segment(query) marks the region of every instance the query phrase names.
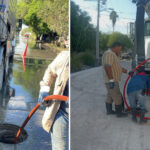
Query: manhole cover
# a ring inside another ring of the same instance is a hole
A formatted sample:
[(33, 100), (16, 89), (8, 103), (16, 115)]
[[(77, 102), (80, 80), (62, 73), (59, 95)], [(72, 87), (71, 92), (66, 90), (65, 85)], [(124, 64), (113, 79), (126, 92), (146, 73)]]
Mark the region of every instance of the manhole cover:
[[(17, 132), (18, 131), (20, 127), (16, 125), (10, 124), (0, 124), (0, 142), (1, 142), (9, 144), (16, 144), (14, 143)], [(20, 143), (27, 139), (28, 134), (27, 133), (25, 130), (22, 130), (22, 132), (18, 138), (17, 142), (15, 143)]]

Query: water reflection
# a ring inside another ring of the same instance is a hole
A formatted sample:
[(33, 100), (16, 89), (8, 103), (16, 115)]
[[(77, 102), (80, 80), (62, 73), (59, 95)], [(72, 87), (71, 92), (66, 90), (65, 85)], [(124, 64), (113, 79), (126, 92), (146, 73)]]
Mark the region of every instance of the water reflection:
[(9, 72), (7, 78), (5, 82), (2, 90), (0, 93), (0, 106), (4, 108), (8, 105), (7, 104), (11, 97), (18, 97), (21, 99), (25, 99), (23, 98), (29, 99), (25, 101), (36, 102), (37, 102), (38, 95), (40, 86), (39, 87), (39, 82), (40, 82), (44, 74), (45, 70), (50, 62), (50, 61), (43, 60), (27, 59), (26, 62), (26, 70), (24, 70), (23, 66), (22, 61), (18, 60), (14, 60), (14, 64), (9, 68)]
[[(23, 85), (21, 86), (25, 89), (24, 90), (31, 94), (32, 98), (33, 99), (37, 99), (37, 97), (39, 90), (39, 83), (41, 80), (45, 71), (45, 70), (50, 62), (49, 62), (44, 65), (43, 64), (46, 62), (41, 60), (27, 59), (26, 62), (26, 66), (25, 71), (22, 65), (22, 62), (20, 61), (16, 61), (14, 62), (13, 77), (13, 83), (11, 84), (19, 85)], [(42, 65), (38, 65), (41, 64), (42, 64)]]
[[(22, 65), (22, 61), (18, 60), (14, 60), (14, 64), (12, 66), (9, 70), (8, 78), (7, 79), (3, 87), (3, 90), (0, 94), (0, 123), (9, 123), (21, 126), (24, 120), (27, 116), (30, 111), (35, 105), (37, 103), (37, 99), (39, 90), (39, 83), (42, 78), (45, 71), (45, 70), (50, 62), (50, 61), (41, 60), (27, 59), (26, 69), (25, 72)], [(35, 150), (38, 148), (33, 146), (36, 145), (42, 149), (50, 149), (50, 138), (41, 127), (41, 121), (43, 113), (43, 110), (39, 110), (31, 119), (26, 127), (26, 131), (30, 134), (27, 140), (17, 146), (0, 143), (0, 149), (3, 150), (16, 150), (23, 149), (21, 150), (28, 149), (29, 146), (31, 150)], [(14, 96), (14, 92), (15, 90), (15, 94)]]
[[(51, 60), (38, 59), (30, 58), (25, 58), (25, 62), (23, 64), (21, 56), (20, 58), (15, 57), (13, 64), (10, 65), (9, 71), (7, 79), (4, 84), (2, 92), (0, 92), (0, 123), (9, 123), (21, 126), (21, 125), (27, 116), (30, 111), (35, 105), (37, 102), (39, 91), (39, 87), (40, 89), (39, 83), (43, 77), (46, 68), (47, 68), (48, 64), (50, 64)], [(45, 133), (41, 126), (41, 121), (43, 114), (43, 109), (39, 109), (33, 116), (26, 127), (26, 131), (30, 134), (27, 140), (22, 143), (18, 145), (9, 145), (1, 143), (0, 144), (0, 150), (15, 150), (19, 149), (23, 150), (28, 149), (28, 150), (47, 149), (51, 149), (50, 144), (50, 139), (49, 135)], [(20, 39), (19, 37), (19, 43), (17, 43), (16, 53), (21, 54), (22, 54), (25, 46), (25, 44), (22, 38)], [(36, 52), (31, 50), (31, 54), (32, 53)], [(23, 66), (23, 65), (25, 65), (25, 70)]]

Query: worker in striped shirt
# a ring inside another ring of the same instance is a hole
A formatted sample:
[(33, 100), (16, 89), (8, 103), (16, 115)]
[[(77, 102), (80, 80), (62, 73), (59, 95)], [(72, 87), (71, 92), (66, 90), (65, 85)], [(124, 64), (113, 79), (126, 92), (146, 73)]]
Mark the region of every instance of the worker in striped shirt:
[[(110, 49), (109, 49), (104, 53), (102, 58), (103, 72), (104, 80), (106, 87), (108, 94), (107, 92), (106, 104), (106, 108), (107, 114), (116, 114), (118, 118), (119, 117), (126, 117), (127, 115), (124, 111), (124, 104), (122, 95), (119, 88), (119, 82), (121, 79), (122, 73), (128, 73), (128, 71), (120, 65), (120, 63), (118, 57), (122, 49), (122, 47), (121, 43), (117, 42), (115, 42)], [(113, 101), (115, 104), (115, 110), (117, 111), (113, 111), (112, 106)]]

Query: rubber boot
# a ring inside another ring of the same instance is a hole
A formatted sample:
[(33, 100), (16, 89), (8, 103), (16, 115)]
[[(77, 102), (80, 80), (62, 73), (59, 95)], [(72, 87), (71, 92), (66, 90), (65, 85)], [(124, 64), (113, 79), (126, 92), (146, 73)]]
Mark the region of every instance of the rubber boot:
[(147, 121), (148, 120), (144, 119), (145, 115), (145, 110), (143, 109), (141, 109), (140, 114), (140, 124), (143, 125), (147, 123)]
[(128, 108), (125, 108), (124, 101), (122, 101), (122, 112), (128, 113), (129, 112)]
[(124, 113), (125, 110), (124, 101), (122, 101), (122, 110)]
[(136, 108), (132, 108), (131, 111), (132, 116), (132, 120), (133, 122), (137, 122), (136, 112)]
[(116, 111), (112, 110), (112, 104), (110, 104), (106, 102), (106, 107), (107, 115), (115, 114), (115, 112)]
[(116, 113), (117, 117), (127, 117), (127, 113), (122, 112), (122, 104), (120, 105), (115, 105)]

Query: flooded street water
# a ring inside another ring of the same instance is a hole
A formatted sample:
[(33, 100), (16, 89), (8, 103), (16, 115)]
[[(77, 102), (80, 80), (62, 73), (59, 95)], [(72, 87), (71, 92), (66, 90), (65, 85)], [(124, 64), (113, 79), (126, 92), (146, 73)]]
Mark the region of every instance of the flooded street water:
[[(26, 62), (23, 66), (23, 63), (22, 58), (17, 56), (23, 53), (26, 43), (25, 44), (25, 39), (22, 38), (24, 37), (19, 37), (19, 42), (16, 47), (15, 52), (16, 57), (14, 57), (14, 62), (10, 66), (8, 79), (0, 96), (0, 123), (9, 123), (21, 126), (23, 122), (24, 121), (31, 110), (36, 104), (38, 102), (39, 84), (49, 63), (53, 60), (56, 55), (56, 53), (52, 52), (52, 55), (47, 59), (41, 58), (43, 59), (33, 57), (35, 52), (36, 52), (36, 57), (37, 55), (38, 51), (41, 54), (43, 50), (35, 49), (33, 50), (29, 48), (29, 50), (27, 54)], [(31, 119), (28, 123), (25, 128), (28, 134), (28, 138), (23, 142), (19, 144), (14, 145), (12, 144), (8, 144), (0, 143), (0, 150), (49, 150), (51, 149), (50, 138), (49, 134), (44, 131), (41, 124), (42, 118), (44, 111), (45, 108), (40, 108), (32, 117)], [(9, 96), (13, 90), (15, 91), (15, 95), (13, 96)], [(28, 54), (32, 54), (32, 58), (28, 58)]]

